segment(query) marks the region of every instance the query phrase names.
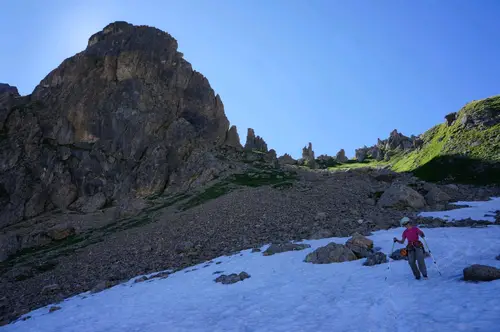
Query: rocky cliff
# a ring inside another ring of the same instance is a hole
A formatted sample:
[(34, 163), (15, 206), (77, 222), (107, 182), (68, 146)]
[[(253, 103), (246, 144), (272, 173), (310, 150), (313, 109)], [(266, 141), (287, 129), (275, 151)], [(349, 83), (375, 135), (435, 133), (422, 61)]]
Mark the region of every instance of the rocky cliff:
[(191, 155), (224, 144), (229, 125), (220, 96), (216, 95), (203, 75), (195, 71), (178, 50), (177, 41), (167, 33), (151, 27), (133, 25), (123, 22), (114, 22), (90, 37), (87, 48), (64, 62), (45, 77), (30, 96), (20, 97), (15, 88), (4, 84), (0, 88), (0, 226), (3, 227), (53, 208), (92, 211), (129, 196), (142, 197), (163, 192), (176, 172), (181, 169)]

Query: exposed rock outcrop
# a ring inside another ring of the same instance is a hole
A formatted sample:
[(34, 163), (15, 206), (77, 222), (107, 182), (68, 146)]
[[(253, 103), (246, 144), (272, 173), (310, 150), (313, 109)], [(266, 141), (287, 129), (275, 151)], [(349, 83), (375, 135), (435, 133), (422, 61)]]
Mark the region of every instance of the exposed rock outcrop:
[(344, 163), (348, 161), (349, 160), (346, 156), (345, 151), (346, 150), (342, 149), (337, 153), (335, 158), (337, 162), (342, 163)]
[(453, 113), (450, 113), (445, 116), (446, 122), (447, 125), (450, 126), (454, 123), (457, 117), (457, 113), (455, 112), (451, 112)]
[(237, 127), (233, 125), (234, 126), (231, 126), (226, 135), (226, 137), (225, 144), (232, 147), (239, 149), (242, 149), (242, 145), (241, 144), (239, 135), (237, 131)]
[(101, 208), (104, 202), (118, 201), (127, 196), (142, 197), (162, 192), (169, 185), (173, 173), (186, 166), (186, 162), (193, 153), (221, 145), (226, 141), (226, 133), (229, 126), (220, 97), (216, 95), (203, 75), (195, 71), (177, 50), (177, 41), (167, 33), (148, 26), (134, 26), (125, 22), (114, 22), (89, 38), (88, 48), (67, 60), (45, 77), (30, 96), (19, 98), (16, 89), (4, 84), (0, 86), (0, 160), (0, 228), (36, 215), (54, 207), (65, 209), (77, 200), (74, 206), (87, 211)]
[(369, 147), (363, 147), (355, 150), (356, 159), (360, 162), (362, 162), (369, 158), (379, 161), (385, 160), (390, 161), (390, 155), (399, 152), (408, 152), (421, 147), (424, 141), (419, 137), (413, 135), (409, 138), (396, 130), (393, 130), (390, 134), (389, 138), (385, 140), (378, 139), (378, 141), (376, 145)]
[(248, 127), (246, 143), (244, 147), (247, 150), (254, 150), (264, 152), (268, 152), (268, 148), (266, 143), (262, 137), (258, 136), (255, 135), (254, 129)]
[(278, 160), (280, 165), (293, 165), (297, 164), (297, 160), (293, 159), (290, 154), (285, 153), (284, 155), (279, 157)]
[(307, 146), (302, 149), (302, 163), (306, 165), (310, 168), (312, 169), (316, 168), (315, 155), (312, 147), (312, 143), (310, 141)]

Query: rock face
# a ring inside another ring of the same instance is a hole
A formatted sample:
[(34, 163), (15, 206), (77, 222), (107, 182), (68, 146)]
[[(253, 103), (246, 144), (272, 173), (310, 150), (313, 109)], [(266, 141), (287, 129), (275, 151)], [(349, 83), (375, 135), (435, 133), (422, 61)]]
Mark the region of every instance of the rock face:
[(258, 136), (255, 135), (254, 129), (250, 128), (248, 128), (246, 143), (244, 147), (247, 150), (255, 150), (263, 152), (268, 152), (268, 148), (266, 143), (262, 137)]
[(346, 150), (342, 149), (337, 153), (335, 158), (337, 162), (342, 163), (344, 163), (348, 161), (349, 160), (346, 156), (345, 151)]
[(393, 130), (390, 134), (388, 139), (382, 140), (379, 139), (376, 145), (369, 147), (363, 147), (355, 150), (356, 158), (360, 163), (369, 158), (379, 161), (386, 160), (386, 161), (390, 160), (391, 153), (404, 152), (408, 152), (421, 147), (424, 141), (420, 137), (414, 136), (408, 137), (400, 133), (396, 130)]
[(309, 142), (307, 147), (304, 147), (302, 150), (302, 162), (306, 165), (313, 169), (316, 167), (315, 156), (312, 146), (312, 144), (313, 143)]
[(297, 160), (293, 159), (290, 154), (285, 153), (284, 155), (279, 157), (278, 160), (278, 161), (280, 165), (293, 165), (297, 164)]
[(398, 184), (394, 184), (385, 191), (380, 198), (377, 204), (381, 207), (389, 207), (401, 209), (407, 208), (420, 209), (425, 207), (426, 203), (425, 199), (421, 194), (407, 186)]
[(344, 245), (338, 244), (331, 242), (327, 246), (321, 247), (306, 256), (305, 261), (310, 263), (317, 264), (325, 264), (342, 262), (355, 260), (359, 258), (353, 253), (353, 251)]
[(495, 280), (500, 279), (500, 269), (494, 267), (483, 265), (475, 264), (468, 267), (463, 270), (464, 280), (469, 281), (491, 281)]
[(445, 116), (446, 122), (447, 125), (450, 126), (454, 123), (457, 117), (457, 113), (455, 112), (451, 113), (450, 113)]
[(113, 202), (130, 195), (140, 197), (162, 192), (169, 184), (172, 175), (183, 167), (192, 153), (223, 144), (228, 135), (234, 144), (234, 130), (227, 132), (229, 125), (220, 96), (216, 95), (203, 75), (195, 71), (177, 50), (177, 41), (168, 34), (152, 27), (131, 25), (125, 22), (114, 22), (89, 38), (88, 48), (67, 60), (45, 77), (30, 96), (18, 98), (17, 90), (4, 84), (0, 86), (0, 216), (0, 228), (36, 215), (54, 207), (65, 209), (75, 202), (74, 207), (87, 211), (101, 208), (105, 202)]
[(241, 144), (239, 135), (237, 131), (237, 127), (233, 125), (229, 130), (226, 135), (225, 145), (226, 144), (227, 145), (238, 149), (242, 149), (242, 145)]

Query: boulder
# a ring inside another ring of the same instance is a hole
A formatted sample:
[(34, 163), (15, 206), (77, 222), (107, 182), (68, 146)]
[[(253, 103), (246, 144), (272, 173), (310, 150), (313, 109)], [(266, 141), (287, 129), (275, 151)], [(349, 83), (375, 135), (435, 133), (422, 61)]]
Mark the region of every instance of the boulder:
[(243, 281), (244, 279), (251, 278), (249, 274), (245, 272), (240, 272), (242, 273), (236, 274), (235, 273), (228, 275), (222, 275), (216, 278), (214, 282), (225, 284), (233, 284), (237, 282)]
[(316, 264), (325, 264), (343, 262), (348, 261), (352, 261), (358, 259), (358, 258), (353, 251), (344, 245), (331, 242), (327, 246), (321, 247), (306, 256), (305, 262)]
[(89, 213), (94, 212), (103, 208), (107, 204), (107, 199), (104, 193), (100, 192), (96, 194), (89, 197), (85, 196), (80, 197), (68, 207), (71, 209), (74, 209), (84, 213)]
[(376, 252), (369, 255), (366, 260), (363, 264), (365, 266), (372, 266), (381, 264), (389, 262), (388, 261), (387, 257), (384, 253), (380, 252)]
[(373, 247), (373, 241), (358, 233), (355, 233), (346, 243), (346, 247), (350, 249), (358, 258), (362, 258), (367, 257), (374, 252), (372, 251)]
[(474, 264), (464, 269), (463, 272), (464, 280), (469, 281), (491, 281), (500, 279), (500, 269), (494, 267), (483, 265), (478, 264)]
[(403, 209), (407, 208), (418, 209), (425, 207), (426, 203), (425, 199), (421, 194), (409, 187), (404, 185), (398, 184), (394, 184), (383, 193), (378, 202), (377, 205), (381, 207), (388, 207), (398, 209)]
[(52, 228), (47, 231), (47, 235), (52, 239), (55, 240), (62, 240), (67, 238), (73, 235), (75, 235), (76, 232), (74, 227), (66, 224), (62, 224), (56, 226)]
[(280, 243), (278, 244), (271, 244), (263, 253), (264, 256), (268, 256), (273, 255), (279, 253), (291, 251), (297, 251), (312, 247), (308, 244), (304, 244), (286, 243)]
[(425, 196), (425, 199), (428, 205), (435, 205), (441, 203), (448, 202), (452, 199), (451, 198), (448, 194), (440, 189), (436, 186), (431, 188)]

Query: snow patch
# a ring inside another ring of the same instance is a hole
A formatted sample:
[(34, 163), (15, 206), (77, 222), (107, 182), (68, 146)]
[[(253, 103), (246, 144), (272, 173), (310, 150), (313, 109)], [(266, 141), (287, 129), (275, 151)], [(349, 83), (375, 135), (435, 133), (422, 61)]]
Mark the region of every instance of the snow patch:
[(420, 217), (428, 217), (441, 219), (450, 222), (458, 220), (470, 219), (479, 221), (479, 220), (495, 222), (496, 211), (500, 211), (500, 197), (493, 197), (488, 201), (474, 201), (470, 202), (460, 201), (451, 204), (455, 205), (466, 206), (468, 207), (447, 211), (425, 212), (418, 213)]

